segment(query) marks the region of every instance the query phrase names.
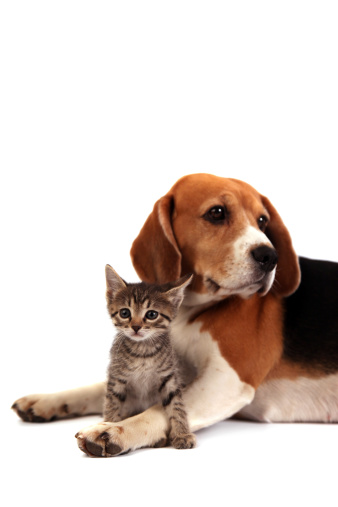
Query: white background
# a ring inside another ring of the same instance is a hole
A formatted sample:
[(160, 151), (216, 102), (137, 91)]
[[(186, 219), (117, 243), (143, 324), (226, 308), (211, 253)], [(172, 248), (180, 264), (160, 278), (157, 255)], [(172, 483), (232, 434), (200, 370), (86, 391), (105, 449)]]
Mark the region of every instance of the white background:
[(205, 172), (246, 180), (271, 199), (288, 226), (299, 254), (338, 261), (337, 221), (338, 57), (338, 10), (336, 1), (169, 1), (6, 1), (0, 3), (1, 78), (0, 82), (1, 174), (1, 393), (3, 494), (10, 493), (14, 505), (52, 505), (119, 504), (132, 501), (146, 505), (236, 505), (333, 505), (337, 500), (338, 429), (336, 425), (269, 425), (228, 421), (198, 432), (199, 447), (192, 451), (144, 449), (120, 458), (90, 460), (78, 450), (74, 436), (79, 429), (100, 419), (96, 417), (39, 425), (23, 423), (9, 409), (14, 400), (24, 394), (56, 390), (88, 384), (104, 378), (113, 331), (105, 306), (104, 264), (109, 263), (127, 280), (137, 281), (129, 256), (130, 246), (154, 204), (184, 173)]

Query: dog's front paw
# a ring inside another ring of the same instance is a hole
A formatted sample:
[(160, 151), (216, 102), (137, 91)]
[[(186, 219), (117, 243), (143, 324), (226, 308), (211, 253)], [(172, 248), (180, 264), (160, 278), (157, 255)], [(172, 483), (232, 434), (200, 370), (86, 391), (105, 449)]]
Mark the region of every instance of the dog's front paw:
[(168, 420), (162, 408), (158, 406), (153, 406), (142, 413), (119, 422), (102, 422), (87, 427), (79, 431), (76, 435), (77, 441), (79, 448), (89, 456), (107, 457), (120, 455), (138, 449), (146, 447), (164, 447), (167, 443)]
[(124, 432), (123, 427), (115, 423), (107, 422), (101, 422), (87, 427), (80, 431), (75, 435), (79, 448), (90, 457), (110, 457), (115, 456), (129, 452), (130, 448), (121, 436)]
[(174, 448), (179, 449), (191, 449), (195, 447), (196, 447), (196, 438), (194, 434), (190, 433), (186, 434), (180, 434), (171, 439), (171, 443)]
[(30, 422), (45, 422), (52, 421), (59, 418), (67, 417), (69, 410), (68, 405), (64, 403), (58, 403), (54, 395), (46, 394), (35, 394), (26, 396), (17, 400), (11, 407), (23, 421)]

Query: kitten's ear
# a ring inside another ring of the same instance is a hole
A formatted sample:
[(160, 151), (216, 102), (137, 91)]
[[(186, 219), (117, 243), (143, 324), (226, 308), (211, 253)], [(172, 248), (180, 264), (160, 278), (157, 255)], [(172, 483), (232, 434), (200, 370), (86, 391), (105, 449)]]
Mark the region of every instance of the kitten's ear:
[(111, 266), (107, 264), (105, 268), (106, 280), (107, 294), (107, 298), (112, 298), (113, 296), (117, 291), (126, 287), (126, 284), (123, 279), (119, 277), (119, 276)]
[(170, 283), (170, 287), (166, 292), (166, 293), (170, 300), (172, 304), (174, 304), (178, 308), (182, 302), (184, 296), (184, 292), (187, 287), (191, 282), (193, 278), (193, 274), (189, 274), (182, 277), (176, 281), (171, 284)]

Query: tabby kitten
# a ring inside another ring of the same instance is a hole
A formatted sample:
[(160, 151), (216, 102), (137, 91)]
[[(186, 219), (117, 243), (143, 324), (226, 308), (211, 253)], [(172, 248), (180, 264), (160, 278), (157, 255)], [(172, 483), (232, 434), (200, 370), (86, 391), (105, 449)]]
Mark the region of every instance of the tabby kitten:
[(107, 290), (106, 294), (108, 311), (118, 332), (111, 349), (111, 358), (108, 370), (107, 388), (104, 409), (104, 421), (117, 422), (142, 411), (159, 402), (166, 411), (170, 422), (169, 442), (177, 449), (193, 448), (196, 444), (195, 436), (190, 432), (182, 397), (181, 387), (177, 369), (177, 358), (171, 345), (169, 333), (170, 322), (176, 315), (183, 298), (185, 288), (191, 282), (191, 277), (186, 276), (173, 283), (162, 285), (153, 285), (142, 282), (128, 285), (108, 264), (106, 270)]

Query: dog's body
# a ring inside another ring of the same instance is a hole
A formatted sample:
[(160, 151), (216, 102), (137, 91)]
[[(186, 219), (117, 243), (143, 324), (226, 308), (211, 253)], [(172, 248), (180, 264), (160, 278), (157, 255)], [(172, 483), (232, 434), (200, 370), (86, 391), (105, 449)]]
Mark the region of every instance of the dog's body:
[[(202, 174), (185, 176), (176, 183), (169, 193), (158, 201), (133, 245), (131, 253), (134, 265), (141, 279), (151, 282), (165, 283), (187, 273), (194, 273), (194, 280), (172, 328), (173, 343), (182, 361), (182, 372), (187, 385), (184, 398), (192, 431), (232, 416), (265, 421), (338, 421), (338, 264), (297, 258), (289, 234), (278, 214), (268, 199), (243, 182)], [(77, 433), (79, 447), (89, 455), (108, 456), (145, 446), (154, 446), (165, 441), (169, 423), (160, 407), (155, 406), (140, 414), (119, 423), (99, 423)], [(14, 408), (24, 420), (48, 420), (65, 416), (101, 412), (105, 387), (104, 383), (56, 394), (28, 396), (17, 401)]]

